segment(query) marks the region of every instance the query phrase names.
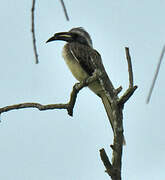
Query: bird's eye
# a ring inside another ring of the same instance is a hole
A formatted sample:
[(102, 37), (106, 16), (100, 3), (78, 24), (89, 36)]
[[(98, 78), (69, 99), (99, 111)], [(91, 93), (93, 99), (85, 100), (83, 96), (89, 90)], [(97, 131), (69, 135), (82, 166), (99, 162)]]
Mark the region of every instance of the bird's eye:
[(78, 39), (78, 35), (74, 33), (73, 32), (72, 36), (74, 40), (77, 40)]

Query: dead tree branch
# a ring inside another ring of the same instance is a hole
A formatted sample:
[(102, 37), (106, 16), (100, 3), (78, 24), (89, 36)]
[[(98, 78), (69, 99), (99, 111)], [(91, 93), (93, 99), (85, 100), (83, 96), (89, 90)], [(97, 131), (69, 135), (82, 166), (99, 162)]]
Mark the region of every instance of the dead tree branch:
[(135, 86), (132, 87), (127, 89), (120, 99), (119, 98), (118, 104), (121, 106), (125, 104), (133, 94), (134, 92), (134, 91), (139, 87), (135, 85)]
[(16, 104), (8, 106), (6, 106), (2, 108), (0, 108), (0, 114), (13, 110), (19, 109), (30, 108), (36, 108), (41, 111), (46, 110), (62, 109), (66, 109), (67, 110), (69, 115), (72, 116), (73, 116), (73, 109), (76, 102), (77, 95), (78, 93), (81, 89), (97, 79), (98, 78), (98, 74), (96, 73), (94, 73), (93, 76), (90, 77), (84, 81), (83, 81), (74, 85), (71, 93), (69, 102), (65, 104), (53, 104), (43, 105), (39, 103), (32, 103), (32, 102)]
[(150, 88), (147, 98), (146, 103), (148, 104), (150, 100), (152, 92), (154, 88), (156, 81), (160, 68), (161, 63), (165, 52), (165, 45), (164, 45), (159, 59), (155, 74)]
[(132, 96), (134, 92), (137, 88), (136, 84), (134, 87), (133, 82), (133, 72), (132, 68), (131, 57), (129, 52), (129, 48), (127, 47), (125, 47), (125, 49), (126, 57), (128, 66), (129, 82), (129, 87), (125, 92), (122, 97), (121, 96), (118, 102), (119, 105), (121, 106), (125, 105), (123, 104), (127, 102), (125, 101), (129, 101), (127, 100)]
[(63, 8), (64, 13), (67, 21), (69, 21), (69, 17), (67, 12), (66, 7), (63, 0), (60, 0), (61, 4)]
[(109, 146), (112, 148), (112, 162), (110, 162), (108, 157), (106, 154), (105, 150), (103, 149), (100, 150), (100, 156), (106, 169), (106, 171), (111, 178), (113, 180), (121, 180), (121, 176), (122, 158), (122, 154), (124, 138), (123, 133), (123, 111), (124, 105), (133, 94), (134, 92), (137, 88), (137, 86), (134, 86), (133, 81), (133, 73), (132, 68), (131, 57), (129, 52), (129, 48), (126, 47), (125, 49), (128, 66), (129, 82), (129, 86), (127, 90), (125, 92), (120, 98), (118, 98), (118, 94), (122, 89), (122, 87), (120, 87), (115, 90), (111, 86), (111, 92), (114, 92), (114, 96), (111, 97), (111, 110), (112, 114), (111, 118), (113, 123), (114, 133), (114, 138), (113, 145)]
[(113, 168), (113, 167), (110, 161), (109, 160), (109, 159), (103, 147), (101, 150), (100, 148), (100, 155), (101, 159), (103, 162), (106, 169), (105, 173), (106, 171), (110, 177), (112, 177), (112, 173), (110, 173), (114, 171)]
[(129, 51), (129, 48), (127, 47), (125, 47), (126, 57), (128, 65), (129, 81), (129, 87), (133, 87), (133, 75), (132, 66), (131, 59)]
[(37, 1), (33, 0), (32, 1), (31, 16), (31, 27), (32, 37), (33, 43), (33, 47), (35, 58), (35, 63), (38, 64), (39, 62), (38, 56), (36, 43), (35, 30), (34, 16), (35, 6), (35, 2)]

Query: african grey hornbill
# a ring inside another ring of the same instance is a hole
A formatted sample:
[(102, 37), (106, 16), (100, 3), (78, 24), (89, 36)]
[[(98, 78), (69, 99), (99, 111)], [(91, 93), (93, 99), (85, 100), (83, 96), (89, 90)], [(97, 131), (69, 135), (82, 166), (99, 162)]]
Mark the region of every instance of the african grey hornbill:
[(62, 54), (65, 61), (73, 75), (78, 81), (82, 81), (86, 79), (90, 76), (96, 71), (94, 70), (99, 70), (101, 73), (101, 77), (87, 86), (96, 94), (101, 98), (105, 108), (113, 130), (114, 132), (114, 126), (112, 121), (113, 111), (112, 113), (111, 102), (112, 100), (118, 96), (114, 96), (115, 92), (112, 92), (112, 88), (114, 90), (113, 86), (104, 68), (100, 54), (94, 49), (93, 48), (92, 41), (90, 35), (83, 28), (79, 27), (78, 28), (74, 28), (67, 32), (62, 32), (54, 34), (55, 35), (46, 41), (49, 42), (57, 40), (62, 40), (68, 42), (64, 45), (63, 49)]

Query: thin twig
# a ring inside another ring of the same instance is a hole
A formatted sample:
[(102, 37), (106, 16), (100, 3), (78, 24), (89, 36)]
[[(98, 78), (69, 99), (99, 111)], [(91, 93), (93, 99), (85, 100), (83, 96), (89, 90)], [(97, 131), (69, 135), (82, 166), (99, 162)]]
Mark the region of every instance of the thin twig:
[(35, 2), (37, 1), (33, 0), (32, 1), (31, 16), (31, 28), (33, 43), (33, 47), (35, 58), (35, 63), (38, 64), (39, 63), (37, 49), (36, 43), (35, 32), (34, 16), (35, 6)]
[(133, 87), (133, 75), (132, 66), (131, 59), (129, 51), (129, 48), (127, 47), (125, 47), (126, 58), (127, 60), (128, 66), (129, 80), (129, 87)]
[(122, 86), (121, 86), (116, 89), (115, 90), (115, 94), (118, 95), (122, 90)]
[(158, 63), (154, 77), (149, 91), (146, 102), (148, 104), (150, 100), (152, 92), (154, 88), (156, 81), (160, 68), (161, 63), (165, 52), (165, 44), (162, 49), (160, 57)]
[(64, 13), (67, 21), (69, 21), (69, 17), (67, 12), (66, 7), (63, 0), (60, 0), (61, 4), (63, 8)]

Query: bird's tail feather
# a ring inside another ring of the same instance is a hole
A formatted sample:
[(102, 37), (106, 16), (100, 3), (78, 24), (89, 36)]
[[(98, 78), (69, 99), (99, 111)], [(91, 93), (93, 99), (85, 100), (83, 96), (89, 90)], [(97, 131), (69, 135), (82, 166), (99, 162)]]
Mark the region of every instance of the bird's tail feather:
[[(108, 98), (105, 94), (102, 94), (100, 95), (105, 108), (107, 115), (111, 125), (113, 132), (114, 130), (113, 121), (112, 123), (113, 116), (112, 118), (113, 114), (112, 115), (113, 112), (112, 111), (111, 104)], [(126, 145), (126, 142), (124, 136), (123, 139), (123, 145)]]

